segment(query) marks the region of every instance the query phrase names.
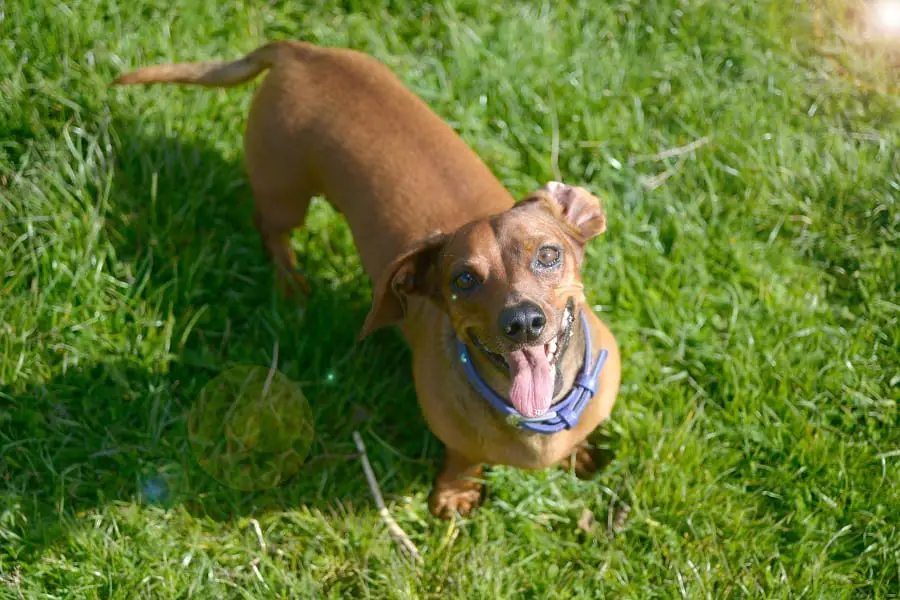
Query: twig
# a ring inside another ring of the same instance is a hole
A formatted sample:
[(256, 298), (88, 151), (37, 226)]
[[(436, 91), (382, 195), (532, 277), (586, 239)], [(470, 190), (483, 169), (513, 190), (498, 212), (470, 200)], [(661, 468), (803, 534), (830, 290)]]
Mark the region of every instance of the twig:
[(655, 190), (662, 186), (669, 178), (678, 173), (684, 161), (682, 156), (675, 165), (654, 176), (642, 176), (638, 178), (642, 186), (649, 191)]
[(254, 518), (250, 518), (249, 522), (253, 528), (258, 540), (263, 554), (267, 553), (267, 548), (266, 543), (263, 536), (259, 522)]
[(551, 109), (551, 126), (552, 130), (551, 147), (551, 167), (555, 181), (562, 181), (562, 177), (558, 164), (559, 156), (560, 140), (557, 109), (556, 110), (555, 98), (551, 87), (549, 90)]
[(607, 534), (612, 537), (622, 532), (626, 520), (631, 510), (631, 506), (624, 502), (616, 503), (615, 498), (611, 498), (608, 514)]
[(268, 585), (265, 581), (257, 565), (259, 564), (260, 560), (258, 557), (251, 561), (250, 565), (253, 572), (257, 578), (263, 585), (266, 589), (270, 589)]
[(269, 387), (277, 369), (278, 362), (279, 344), (276, 339), (273, 350), (273, 357), (271, 365), (263, 387), (262, 395), (265, 399), (267, 395)]
[(705, 136), (683, 146), (668, 149), (664, 150), (657, 154), (651, 155), (639, 155), (630, 157), (629, 162), (631, 165), (641, 162), (659, 161), (675, 157), (679, 157), (689, 153), (701, 147), (710, 141), (710, 136)]
[(17, 598), (20, 600), (24, 600), (24, 595), (21, 586), (21, 569), (19, 565), (16, 565), (11, 575), (7, 576), (0, 575), (0, 583), (6, 584), (10, 587), (14, 587), (17, 593)]
[(422, 558), (413, 542), (392, 517), (386, 506), (378, 483), (376, 479), (367, 455), (364, 443), (359, 433), (355, 430), (352, 435), (360, 456), (361, 463), (370, 489), (381, 517), (387, 527), (390, 534), (395, 541), (410, 556), (417, 562), (422, 562)]

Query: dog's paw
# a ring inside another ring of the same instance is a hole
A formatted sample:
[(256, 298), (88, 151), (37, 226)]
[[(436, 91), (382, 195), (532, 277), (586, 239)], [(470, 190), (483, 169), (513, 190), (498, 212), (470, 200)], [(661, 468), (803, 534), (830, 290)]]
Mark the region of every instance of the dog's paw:
[(452, 518), (455, 513), (467, 517), (481, 502), (483, 485), (468, 481), (465, 486), (441, 487), (435, 487), (430, 494), (428, 502), (430, 511), (434, 516), (445, 520)]
[(610, 457), (608, 452), (601, 449), (584, 444), (576, 448), (571, 455), (560, 461), (559, 465), (567, 470), (574, 468), (575, 475), (580, 479), (590, 479), (598, 472), (605, 468), (610, 461)]

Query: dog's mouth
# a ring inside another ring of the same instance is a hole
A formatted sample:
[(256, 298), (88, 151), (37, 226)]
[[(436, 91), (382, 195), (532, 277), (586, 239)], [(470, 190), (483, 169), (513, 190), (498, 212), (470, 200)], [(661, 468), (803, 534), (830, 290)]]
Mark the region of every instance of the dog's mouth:
[(570, 298), (563, 312), (557, 335), (545, 343), (515, 348), (504, 354), (498, 353), (488, 349), (473, 332), (469, 330), (469, 336), (473, 344), (497, 369), (510, 377), (510, 388), (508, 396), (514, 407), (527, 418), (540, 417), (548, 411), (553, 398), (558, 394), (562, 385), (562, 379), (559, 364), (569, 346), (575, 320), (574, 299)]

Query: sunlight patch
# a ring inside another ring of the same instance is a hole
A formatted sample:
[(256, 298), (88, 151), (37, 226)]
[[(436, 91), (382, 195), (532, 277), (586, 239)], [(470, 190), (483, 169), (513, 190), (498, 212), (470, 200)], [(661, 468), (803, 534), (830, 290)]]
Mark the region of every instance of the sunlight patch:
[(817, 0), (814, 4), (814, 24), (820, 52), (833, 63), (839, 73), (850, 78), (858, 87), (888, 91), (897, 90), (900, 83), (897, 76), (897, 68), (900, 64), (900, 0)]

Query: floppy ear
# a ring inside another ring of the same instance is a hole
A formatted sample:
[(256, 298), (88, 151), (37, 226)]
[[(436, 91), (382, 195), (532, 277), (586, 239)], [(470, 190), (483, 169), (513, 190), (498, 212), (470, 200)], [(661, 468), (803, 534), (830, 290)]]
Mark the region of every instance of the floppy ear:
[(436, 260), (449, 235), (437, 232), (411, 246), (386, 267), (374, 285), (372, 306), (360, 334), (360, 340), (377, 330), (396, 323), (406, 315), (407, 297), (413, 295), (438, 297), (438, 284), (436, 280)]
[(579, 251), (579, 259), (583, 254), (585, 244), (606, 230), (606, 218), (598, 198), (582, 187), (567, 185), (559, 182), (551, 181), (524, 200), (523, 203), (538, 203), (563, 225), (565, 231), (573, 241)]

